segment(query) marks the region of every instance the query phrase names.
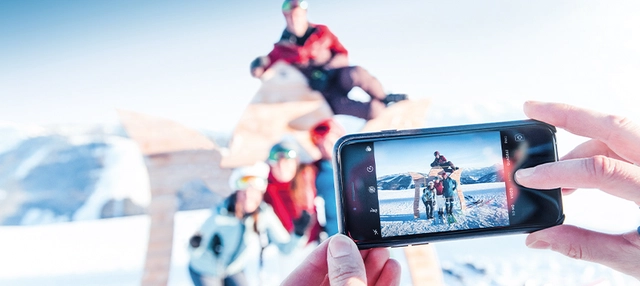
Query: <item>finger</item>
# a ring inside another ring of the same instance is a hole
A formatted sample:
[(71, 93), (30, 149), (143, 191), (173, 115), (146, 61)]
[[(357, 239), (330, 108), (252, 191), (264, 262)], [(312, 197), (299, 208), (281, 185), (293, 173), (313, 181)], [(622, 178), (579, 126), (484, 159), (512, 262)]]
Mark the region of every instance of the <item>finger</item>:
[(395, 286), (400, 285), (401, 267), (398, 261), (393, 259), (389, 259), (385, 264), (377, 280), (375, 285), (385, 286), (390, 285)]
[(599, 233), (569, 225), (562, 225), (535, 232), (531, 234), (527, 237), (525, 242), (528, 247), (536, 249), (550, 249), (572, 258), (594, 262), (602, 264), (635, 277), (640, 278), (640, 240), (640, 234), (636, 231), (620, 235), (615, 235)]
[(329, 242), (326, 259), (328, 268), (328, 274), (331, 285), (367, 285), (367, 279), (363, 260), (354, 242), (346, 236), (338, 234), (332, 237)]
[(327, 276), (328, 271), (327, 260), (327, 251), (329, 240), (326, 240), (313, 250), (299, 266), (285, 279), (281, 285), (291, 286), (304, 285), (328, 285), (328, 283), (323, 283)]
[(632, 201), (640, 206), (640, 167), (632, 165), (628, 163), (602, 156), (596, 156), (591, 158), (567, 160), (544, 164), (531, 168), (518, 170), (515, 175), (515, 180), (520, 184), (527, 187), (538, 189), (573, 188), (596, 188), (618, 197)]
[(591, 157), (595, 156), (600, 155), (620, 160), (625, 160), (614, 152), (604, 143), (598, 140), (590, 140), (583, 143), (574, 148), (574, 149), (562, 157), (561, 160), (565, 160), (583, 158)]
[[(607, 145), (602, 142), (598, 140), (590, 140), (581, 144), (565, 155), (559, 160), (568, 160), (573, 159), (586, 158), (598, 155), (601, 155), (616, 159), (622, 160), (622, 158), (609, 149)], [(569, 188), (563, 187), (562, 190), (563, 195), (567, 195), (571, 194), (577, 190), (574, 188)]]
[(624, 116), (608, 115), (594, 111), (580, 108), (564, 104), (536, 102), (530, 101), (525, 103), (524, 108), (525, 114), (531, 118), (536, 119), (566, 130), (574, 134), (600, 140), (611, 148), (611, 150), (626, 160), (638, 164), (640, 163), (640, 152), (635, 148), (631, 148), (628, 146), (636, 146), (640, 139), (640, 125), (636, 124)]
[(390, 256), (389, 250), (385, 248), (375, 248), (369, 250), (363, 257), (366, 273), (368, 285), (375, 285), (375, 283), (378, 279), (387, 261), (389, 260)]

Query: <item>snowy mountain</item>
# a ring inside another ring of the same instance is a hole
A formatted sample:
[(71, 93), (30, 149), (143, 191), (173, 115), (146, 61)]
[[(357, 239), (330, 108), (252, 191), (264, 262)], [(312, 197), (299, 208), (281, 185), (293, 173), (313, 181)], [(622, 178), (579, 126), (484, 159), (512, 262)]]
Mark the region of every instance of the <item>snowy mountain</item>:
[[(77, 221), (144, 214), (150, 200), (149, 179), (143, 157), (136, 143), (129, 138), (121, 127), (94, 126), (88, 127), (64, 126), (44, 127), (24, 126), (0, 122), (0, 225), (29, 225), (68, 221)], [(214, 194), (202, 183), (190, 182), (178, 191), (180, 203), (179, 210), (185, 210), (207, 208), (221, 199)]]
[[(503, 182), (504, 180), (501, 169), (496, 166), (489, 166), (491, 167), (475, 168), (463, 169), (460, 179), (461, 184), (466, 185), (484, 183)], [(409, 173), (402, 173), (398, 174), (388, 175), (378, 178), (378, 189), (383, 190), (400, 190), (413, 189), (414, 185), (413, 181)], [(427, 173), (421, 173), (424, 177), (428, 175)]]
[(504, 177), (502, 172), (502, 168), (497, 166), (491, 166), (482, 168), (466, 169), (463, 170), (460, 178), (461, 184), (472, 184), (485, 183), (500, 182), (504, 182)]

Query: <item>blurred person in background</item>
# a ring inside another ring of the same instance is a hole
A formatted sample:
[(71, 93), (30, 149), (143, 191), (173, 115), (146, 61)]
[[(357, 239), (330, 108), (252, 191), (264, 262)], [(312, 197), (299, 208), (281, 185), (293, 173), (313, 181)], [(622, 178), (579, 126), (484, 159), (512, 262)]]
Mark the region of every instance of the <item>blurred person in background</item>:
[(333, 148), (338, 139), (346, 134), (345, 130), (338, 122), (333, 119), (328, 119), (318, 124), (311, 129), (310, 133), (312, 141), (320, 151), (322, 158), (314, 163), (317, 169), (316, 186), (318, 196), (324, 200), (324, 210), (326, 222), (325, 225), (325, 231), (330, 237), (338, 232), (338, 224), (336, 198), (334, 183), (333, 164), (332, 166), (333, 154)]
[[(306, 225), (310, 221), (309, 241), (314, 241), (318, 239), (320, 228), (316, 215), (314, 200), (316, 196), (315, 180), (316, 172), (312, 165), (306, 164), (300, 162), (298, 149), (296, 144), (295, 143), (285, 140), (272, 146), (267, 161), (270, 168), (266, 192), (263, 200), (272, 207), (285, 229), (291, 233), (296, 230), (296, 224)], [(299, 226), (297, 230), (303, 230)]]
[[(335, 35), (325, 25), (313, 24), (308, 21), (307, 16), (308, 2), (304, 0), (285, 0), (282, 6), (282, 12), (286, 22), (286, 27), (272, 51), (266, 56), (259, 57), (252, 61), (250, 67), (252, 76), (258, 78), (277, 61), (283, 61), (298, 68), (308, 80), (309, 86), (322, 94), (335, 114), (343, 114), (350, 115), (368, 120), (374, 118), (384, 110), (388, 104), (407, 99), (406, 94), (386, 94), (380, 82), (366, 70), (359, 66), (349, 66), (348, 52)], [(348, 98), (348, 93), (355, 87), (359, 87), (372, 99), (368, 102), (362, 102)]]
[(213, 209), (211, 216), (205, 221), (197, 233), (190, 238), (189, 245), (190, 260), (189, 265), (189, 271), (194, 285), (247, 285), (247, 279), (244, 272), (248, 262), (258, 257), (262, 263), (262, 250), (270, 244), (274, 244), (284, 253), (290, 253), (294, 250), (304, 245), (303, 232), (307, 225), (299, 225), (292, 235), (283, 227), (271, 206), (263, 202), (263, 195), (267, 187), (267, 177), (270, 169), (265, 162), (259, 162), (254, 165), (234, 169), (228, 182), (235, 192)]

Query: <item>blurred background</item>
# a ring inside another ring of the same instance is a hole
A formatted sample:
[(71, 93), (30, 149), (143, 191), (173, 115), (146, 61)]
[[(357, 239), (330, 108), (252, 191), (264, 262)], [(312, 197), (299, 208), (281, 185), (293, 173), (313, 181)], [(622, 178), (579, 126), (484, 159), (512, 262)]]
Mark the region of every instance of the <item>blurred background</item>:
[[(128, 110), (173, 121), (202, 133), (218, 146), (225, 147), (238, 119), (261, 83), (249, 75), (249, 63), (257, 56), (268, 54), (285, 26), (280, 1), (28, 1), (0, 1), (0, 239), (0, 285), (140, 285), (149, 241), (151, 194), (144, 153), (124, 129), (117, 110)], [(454, 2), (357, 0), (349, 1), (310, 1), (309, 20), (329, 27), (349, 51), (351, 64), (365, 67), (380, 80), (388, 92), (408, 94), (411, 99), (427, 98), (431, 101), (425, 127), (523, 119), (522, 103), (527, 100), (558, 101), (623, 115), (640, 122), (635, 101), (640, 92), (640, 1), (458, 1)], [(604, 267), (526, 248), (522, 234), (506, 237), (435, 243), (446, 285), (629, 285), (638, 281)], [(591, 190), (581, 190), (565, 199), (566, 223), (616, 234), (634, 229), (640, 224), (637, 206)], [(186, 247), (188, 238), (206, 218), (209, 208), (221, 200), (206, 184), (196, 181), (179, 188), (169, 285), (189, 285)], [(559, 154), (563, 155), (585, 139), (560, 131), (558, 135)], [(266, 285), (276, 284), (291, 269), (275, 269), (262, 283)], [(403, 273), (404, 285), (418, 284)], [(393, 250), (400, 261), (403, 253)]]

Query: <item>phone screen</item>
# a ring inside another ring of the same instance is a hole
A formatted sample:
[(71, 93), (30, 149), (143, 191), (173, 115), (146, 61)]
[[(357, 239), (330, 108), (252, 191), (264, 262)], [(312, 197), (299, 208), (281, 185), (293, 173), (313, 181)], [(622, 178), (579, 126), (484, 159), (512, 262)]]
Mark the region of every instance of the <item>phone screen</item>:
[(358, 141), (343, 147), (341, 152), (344, 182), (342, 196), (345, 218), (344, 223), (348, 234), (357, 241), (393, 240), (408, 237), (443, 237), (442, 235), (462, 236), (487, 231), (504, 231), (533, 228), (556, 223), (562, 211), (559, 202), (559, 190), (547, 192), (522, 188), (513, 181), (513, 174), (518, 168), (532, 166), (556, 160), (554, 133), (547, 128), (535, 126), (440, 134), (412, 134), (401, 136)]

